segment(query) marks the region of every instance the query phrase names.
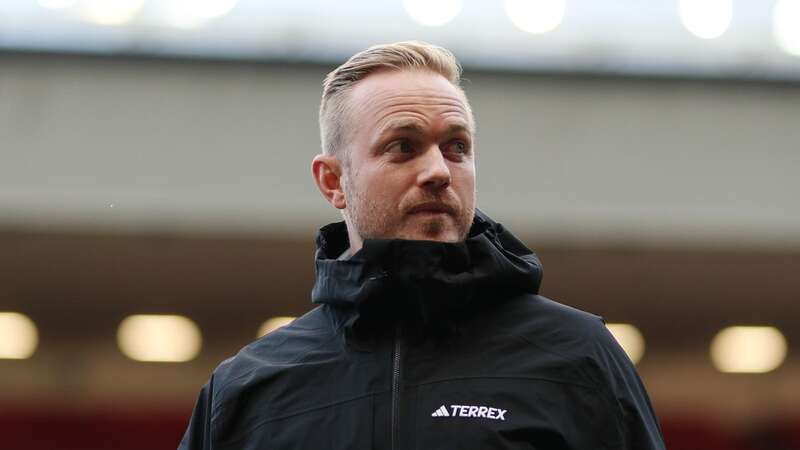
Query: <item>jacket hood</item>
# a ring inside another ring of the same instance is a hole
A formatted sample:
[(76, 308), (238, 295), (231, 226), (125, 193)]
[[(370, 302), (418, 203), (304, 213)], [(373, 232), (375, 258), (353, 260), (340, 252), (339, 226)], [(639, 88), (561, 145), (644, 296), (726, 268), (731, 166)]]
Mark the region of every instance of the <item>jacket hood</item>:
[(321, 228), (317, 237), (316, 266), (316, 279), (312, 294), (313, 303), (332, 305), (336, 311), (337, 325), (350, 329), (358, 328), (380, 330), (391, 322), (403, 321), (417, 329), (424, 329), (434, 322), (440, 330), (442, 324), (520, 293), (538, 294), (543, 270), (537, 256), (500, 224), (493, 221), (477, 209), (472, 226), (465, 241), (456, 243), (394, 239), (366, 239), (361, 249), (346, 260), (336, 259), (350, 246), (345, 222), (333, 223)]

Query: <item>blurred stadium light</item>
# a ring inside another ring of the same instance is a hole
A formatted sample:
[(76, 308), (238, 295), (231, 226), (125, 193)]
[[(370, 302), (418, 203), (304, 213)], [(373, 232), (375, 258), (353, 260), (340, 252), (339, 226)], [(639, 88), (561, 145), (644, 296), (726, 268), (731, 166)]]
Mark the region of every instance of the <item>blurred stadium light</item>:
[(462, 9), (462, 0), (444, 0), (436, 2), (431, 2), (427, 0), (403, 0), (404, 7), (413, 20), (420, 24), (433, 27), (445, 25), (456, 17)]
[(174, 315), (134, 315), (126, 318), (121, 322), (118, 332), (118, 343), (121, 350), (126, 356), (137, 361), (160, 362), (185, 362), (193, 359), (199, 354), (201, 346), (201, 334), (196, 324), (186, 317)]
[(521, 30), (531, 33), (545, 33), (553, 31), (562, 23), (565, 14), (566, 0), (538, 0), (534, 1), (526, 0), (505, 0), (505, 8), (510, 20)]
[(15, 312), (0, 312), (0, 359), (25, 359), (31, 357), (35, 351), (38, 343), (38, 332), (34, 323), (28, 316)]
[(774, 29), (775, 38), (779, 46), (787, 53), (800, 57), (800, 1), (796, 0), (779, 0), (775, 7), (773, 15)]
[(610, 323), (606, 326), (634, 364), (638, 364), (644, 355), (645, 345), (645, 341), (639, 329), (633, 325), (622, 323)]
[(702, 39), (714, 39), (720, 37), (727, 31), (731, 24), (733, 4), (732, 0), (680, 0), (680, 13), (681, 19), (685, 27), (694, 35)]
[(79, 13), (82, 18), (88, 22), (100, 25), (122, 25), (131, 21), (139, 12), (144, 4), (144, 0), (83, 0), (80, 2), (81, 8)]
[(724, 329), (717, 334), (711, 344), (711, 359), (719, 371), (731, 373), (765, 373), (776, 369), (784, 362), (787, 352), (787, 346), (785, 337), (777, 328), (764, 326), (733, 326)]

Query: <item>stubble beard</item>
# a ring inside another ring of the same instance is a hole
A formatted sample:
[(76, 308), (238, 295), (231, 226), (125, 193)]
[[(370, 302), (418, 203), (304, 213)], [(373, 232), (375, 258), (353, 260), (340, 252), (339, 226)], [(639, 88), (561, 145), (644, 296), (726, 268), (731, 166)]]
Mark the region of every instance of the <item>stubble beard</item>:
[[(368, 196), (354, 186), (346, 176), (344, 186), (348, 194), (347, 207), (344, 211), (345, 218), (348, 220), (362, 240), (369, 239), (421, 239), (420, 234), (410, 234), (403, 230), (404, 221), (408, 219), (402, 211), (387, 210), (384, 205)], [(465, 241), (474, 217), (474, 205), (468, 208), (457, 207), (455, 213), (450, 218), (444, 217), (432, 217), (423, 221), (420, 225), (421, 236), (430, 237), (429, 240), (444, 241), (435, 238), (444, 232), (450, 220), (454, 221), (457, 228), (458, 237), (455, 242)], [(399, 214), (397, 218), (392, 217), (392, 212)], [(446, 202), (454, 206), (454, 202)]]
[(348, 176), (343, 183), (347, 194), (347, 207), (344, 211), (344, 215), (355, 229), (356, 233), (363, 239), (387, 238), (391, 238), (394, 230), (392, 230), (390, 225), (391, 221), (386, 212), (382, 210), (381, 205), (370, 199), (360, 191), (353, 186)]

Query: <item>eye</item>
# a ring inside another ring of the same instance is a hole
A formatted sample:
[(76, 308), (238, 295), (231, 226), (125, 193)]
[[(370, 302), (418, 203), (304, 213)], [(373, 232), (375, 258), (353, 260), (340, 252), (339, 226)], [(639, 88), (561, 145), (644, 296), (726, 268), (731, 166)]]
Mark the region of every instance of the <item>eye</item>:
[(469, 151), (469, 147), (467, 143), (458, 139), (447, 144), (443, 150), (446, 152), (450, 152), (461, 155), (467, 154)]
[(408, 154), (413, 153), (414, 149), (412, 143), (407, 140), (399, 140), (391, 143), (386, 149), (386, 153), (393, 153)]

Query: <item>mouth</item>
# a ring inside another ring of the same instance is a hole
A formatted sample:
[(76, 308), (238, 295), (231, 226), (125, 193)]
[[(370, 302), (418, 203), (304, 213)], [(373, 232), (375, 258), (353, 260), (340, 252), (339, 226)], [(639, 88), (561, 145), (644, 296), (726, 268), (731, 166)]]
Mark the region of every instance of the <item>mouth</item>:
[(451, 207), (445, 204), (437, 202), (426, 202), (417, 205), (411, 208), (408, 212), (410, 214), (422, 215), (427, 216), (432, 216), (444, 214), (454, 214), (454, 209)]

